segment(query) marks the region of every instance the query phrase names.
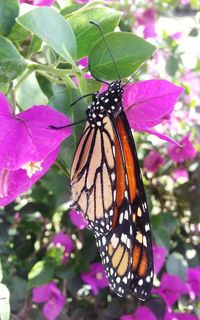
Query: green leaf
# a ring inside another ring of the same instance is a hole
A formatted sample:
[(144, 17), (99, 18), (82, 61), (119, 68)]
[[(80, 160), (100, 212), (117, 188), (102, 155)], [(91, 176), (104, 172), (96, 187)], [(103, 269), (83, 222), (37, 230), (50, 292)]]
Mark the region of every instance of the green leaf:
[(74, 3), (76, 4), (68, 5), (61, 10), (60, 13), (64, 16), (66, 16), (74, 12), (75, 11), (76, 11), (83, 7), (83, 5), (78, 3)]
[(102, 6), (103, 7), (97, 7), (89, 8), (84, 11), (80, 11), (71, 15), (68, 19), (71, 25), (77, 40), (77, 59), (88, 55), (91, 48), (91, 45), (101, 38), (101, 35), (98, 29), (88, 21), (93, 20), (99, 24), (103, 30), (104, 34), (113, 31), (118, 24), (120, 19), (121, 13), (118, 11)]
[(55, 268), (52, 264), (46, 261), (38, 261), (32, 268), (29, 273), (28, 276), (29, 281), (28, 283), (28, 287), (31, 288), (39, 286), (39, 285), (47, 283), (52, 280), (54, 274)]
[(0, 82), (0, 91), (6, 95), (9, 89), (9, 83), (4, 83)]
[(189, 34), (188, 36), (197, 37), (199, 33), (199, 29), (197, 28), (192, 28), (192, 29)]
[(11, 41), (5, 38), (0, 36), (0, 83), (3, 82), (3, 83), (8, 82), (16, 78), (24, 71), (26, 67), (26, 63), (25, 61), (11, 42)]
[(166, 69), (167, 73), (171, 76), (174, 76), (176, 73), (179, 67), (178, 61), (176, 57), (172, 56), (170, 56), (167, 61), (166, 65)]
[(58, 172), (57, 168), (54, 167), (50, 169), (41, 180), (41, 184), (48, 190), (52, 192), (53, 194), (58, 196), (64, 192), (66, 192), (67, 178), (67, 177), (62, 174), (64, 173)]
[(29, 58), (33, 53), (40, 51), (41, 47), (42, 47), (42, 43), (41, 39), (34, 35), (33, 36), (28, 50), (28, 54)]
[(10, 318), (10, 305), (9, 300), (10, 296), (8, 288), (3, 284), (0, 283), (0, 319), (3, 320), (9, 320)]
[[(151, 57), (156, 48), (152, 45), (141, 38), (133, 34), (126, 32), (113, 32), (105, 35), (105, 39), (111, 51), (120, 73), (121, 78), (123, 78), (132, 75), (147, 59)], [(118, 74), (111, 57), (104, 43), (103, 39), (99, 39), (91, 49), (89, 56), (89, 62), (91, 70), (95, 77), (102, 79), (114, 80), (119, 78)]]
[[(48, 103), (48, 99), (41, 89), (37, 80), (34, 73), (32, 73), (26, 80), (25, 82), (21, 84), (21, 85), (16, 92), (16, 100), (20, 107), (24, 110), (34, 105), (45, 105)], [(29, 94), (24, 94), (26, 92)]]
[(59, 84), (59, 85), (54, 86), (54, 93), (50, 99), (49, 101), (49, 105), (53, 106), (57, 110), (66, 114), (70, 117), (72, 117), (72, 113), (71, 102), (72, 104), (71, 98), (70, 91), (66, 89), (66, 87), (62, 85)]
[(188, 265), (187, 262), (181, 254), (177, 252), (173, 252), (168, 258), (166, 264), (166, 268), (168, 273), (171, 274), (176, 275), (183, 279), (184, 281), (187, 280), (187, 269)]
[(76, 57), (76, 40), (72, 30), (68, 22), (57, 12), (53, 9), (48, 7), (39, 7), (41, 8), (36, 8), (29, 12), (19, 17), (17, 20), (21, 25), (30, 31), (34, 34), (39, 38), (44, 41), (52, 48), (63, 58), (71, 64), (76, 67), (74, 60)]
[(26, 29), (22, 27), (19, 23), (16, 23), (13, 28), (12, 27), (11, 33), (10, 33), (8, 38), (13, 42), (18, 41), (22, 41), (31, 34), (30, 33), (27, 29)]
[(19, 5), (18, 0), (0, 0), (0, 34), (6, 36), (10, 33), (11, 30), (15, 23), (15, 18), (18, 16), (19, 12)]
[(12, 307), (15, 311), (16, 313), (16, 309), (19, 313), (22, 310), (27, 293), (27, 282), (22, 278), (17, 276), (13, 276), (12, 279), (13, 280), (9, 283), (10, 295), (10, 302)]

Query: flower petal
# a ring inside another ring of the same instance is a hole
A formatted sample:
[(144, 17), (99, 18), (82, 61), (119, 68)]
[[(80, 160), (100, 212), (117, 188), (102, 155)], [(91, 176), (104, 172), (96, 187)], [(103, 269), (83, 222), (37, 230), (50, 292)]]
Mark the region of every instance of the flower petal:
[(20, 0), (20, 3), (27, 3), (32, 5), (41, 6), (50, 6), (56, 1), (54, 0)]
[(43, 309), (43, 313), (47, 320), (55, 320), (60, 313), (64, 307), (65, 303), (65, 298), (61, 291), (56, 287), (55, 287), (53, 288), (52, 289), (51, 296), (47, 303), (46, 302)]
[(7, 115), (12, 116), (12, 114), (10, 108), (10, 107), (5, 96), (0, 92), (0, 122), (2, 121), (1, 118), (3, 116)]
[(33, 288), (32, 292), (33, 294), (32, 300), (37, 303), (42, 303), (48, 301), (50, 299), (53, 286), (54, 287), (56, 287), (56, 284), (54, 282), (50, 282), (50, 283), (42, 285), (38, 286), (40, 287)]
[(175, 85), (165, 80), (147, 80), (126, 85), (124, 89), (124, 109), (127, 114), (129, 121), (130, 126), (138, 131), (138, 122), (142, 126), (151, 127), (156, 125), (162, 122), (162, 118), (168, 114), (172, 112), (173, 108), (179, 97), (183, 91), (183, 88)]
[(0, 124), (0, 168), (15, 170), (18, 169), (23, 165), (30, 162), (35, 162), (43, 160), (50, 153), (58, 147), (63, 140), (71, 134), (70, 128), (56, 130), (48, 128), (50, 125), (61, 126), (69, 124), (69, 119), (62, 113), (48, 106), (35, 106), (17, 115), (16, 118), (5, 115), (2, 118)]
[(155, 320), (157, 319), (153, 312), (147, 307), (145, 306), (139, 306), (133, 314), (129, 315), (122, 315), (124, 316), (120, 317), (120, 320), (141, 320), (146, 319), (151, 320)]
[[(7, 190), (7, 196), (1, 197), (0, 200), (0, 206), (4, 206), (10, 203), (18, 196), (22, 193), (26, 191), (38, 180), (47, 172), (56, 159), (57, 156), (59, 151), (59, 147), (45, 158), (42, 164), (43, 169), (41, 171), (37, 171), (31, 178), (29, 178), (25, 170), (21, 169), (8, 171), (8, 176), (6, 181), (2, 181), (5, 183), (3, 184), (7, 183), (6, 189), (4, 185), (3, 186), (3, 190)], [(1, 193), (1, 180), (0, 182), (0, 195)], [(0, 172), (2, 171), (0, 168)]]
[(152, 149), (150, 153), (144, 158), (144, 168), (145, 168), (149, 171), (153, 173), (156, 173), (159, 169), (165, 162), (164, 158), (161, 155), (156, 149)]
[(167, 249), (165, 247), (157, 246), (153, 246), (154, 265), (154, 270), (155, 274), (158, 274), (162, 267), (165, 261), (165, 260), (167, 253)]
[(75, 210), (71, 210), (69, 213), (70, 221), (71, 219), (72, 224), (78, 228), (79, 229), (84, 229), (88, 224), (88, 222), (84, 219), (83, 215)]
[(145, 127), (142, 128), (138, 126), (138, 130), (137, 128), (136, 130), (145, 132), (151, 134), (152, 134), (163, 140), (171, 143), (177, 145), (175, 146), (181, 147), (181, 145), (177, 142), (175, 141), (171, 138), (153, 129)]
[(98, 294), (100, 288), (103, 288), (108, 286), (108, 281), (103, 267), (102, 264), (97, 262), (90, 265), (89, 270), (89, 272), (85, 272), (81, 274), (81, 279), (88, 284), (89, 284), (92, 290), (95, 295)]
[(181, 296), (183, 294), (189, 293), (189, 291), (185, 283), (178, 277), (174, 275), (172, 275), (165, 273), (167, 274), (163, 274), (161, 281), (161, 283), (159, 288), (153, 288), (151, 292), (159, 295), (163, 298), (168, 307), (170, 307), (176, 302), (180, 295)]
[(182, 163), (187, 160), (192, 160), (196, 157), (197, 151), (190, 140), (190, 134), (188, 134), (178, 141), (180, 145), (180, 148), (179, 146), (169, 145), (168, 148), (168, 152), (169, 156), (174, 162), (178, 163)]

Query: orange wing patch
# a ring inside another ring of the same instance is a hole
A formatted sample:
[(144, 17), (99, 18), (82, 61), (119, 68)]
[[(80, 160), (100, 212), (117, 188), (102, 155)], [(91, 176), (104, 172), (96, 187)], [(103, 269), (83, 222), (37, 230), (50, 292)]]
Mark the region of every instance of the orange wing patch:
[(140, 277), (145, 277), (145, 276), (147, 273), (147, 267), (148, 259), (146, 250), (142, 246), (141, 244), (136, 244), (134, 247), (133, 251), (132, 260), (132, 267), (135, 273), (136, 271)]
[(116, 135), (114, 140), (115, 142), (115, 147), (116, 175), (116, 204), (114, 209), (114, 213), (113, 220), (112, 229), (114, 229), (118, 221), (118, 214), (119, 216), (118, 210), (122, 203), (124, 198), (124, 194), (126, 189), (125, 174), (123, 164), (121, 152), (119, 144)]
[(116, 124), (117, 128), (120, 138), (121, 141), (124, 154), (126, 166), (126, 171), (128, 176), (128, 180), (130, 196), (131, 203), (133, 203), (134, 200), (136, 196), (136, 185), (135, 168), (133, 154), (131, 149), (130, 146), (126, 130), (122, 121), (120, 118), (118, 118)]

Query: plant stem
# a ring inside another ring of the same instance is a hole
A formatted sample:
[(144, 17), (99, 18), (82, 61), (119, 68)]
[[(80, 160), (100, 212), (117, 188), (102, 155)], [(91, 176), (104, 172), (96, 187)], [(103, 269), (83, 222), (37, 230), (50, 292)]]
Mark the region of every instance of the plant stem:
[(11, 107), (13, 115), (15, 115), (16, 108), (16, 104), (15, 93), (14, 89), (12, 88), (10, 92), (11, 98)]
[(18, 83), (17, 83), (13, 89), (14, 93), (16, 92), (16, 91), (28, 77), (29, 77), (33, 70), (29, 69), (21, 78)]
[(37, 70), (42, 71), (44, 71), (53, 75), (55, 75), (62, 78), (66, 76), (67, 75), (74, 75), (74, 73), (72, 69), (58, 69), (51, 66), (39, 64), (30, 64), (29, 67), (29, 69), (37, 71)]

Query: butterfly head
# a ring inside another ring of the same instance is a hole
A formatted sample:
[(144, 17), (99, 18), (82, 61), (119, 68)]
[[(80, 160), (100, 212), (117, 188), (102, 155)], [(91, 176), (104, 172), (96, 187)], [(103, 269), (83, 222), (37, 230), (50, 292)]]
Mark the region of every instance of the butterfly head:
[(118, 81), (113, 82), (109, 85), (107, 89), (97, 96), (95, 96), (94, 95), (92, 105), (88, 106), (87, 113), (88, 120), (92, 125), (94, 127), (96, 126), (101, 127), (103, 124), (103, 119), (106, 115), (111, 114), (115, 119), (121, 111), (122, 109), (123, 89), (121, 84), (121, 80), (116, 80)]
[(117, 80), (111, 83), (110, 84), (108, 88), (108, 90), (111, 94), (120, 96), (121, 95), (122, 95), (124, 91), (122, 87), (121, 80)]

